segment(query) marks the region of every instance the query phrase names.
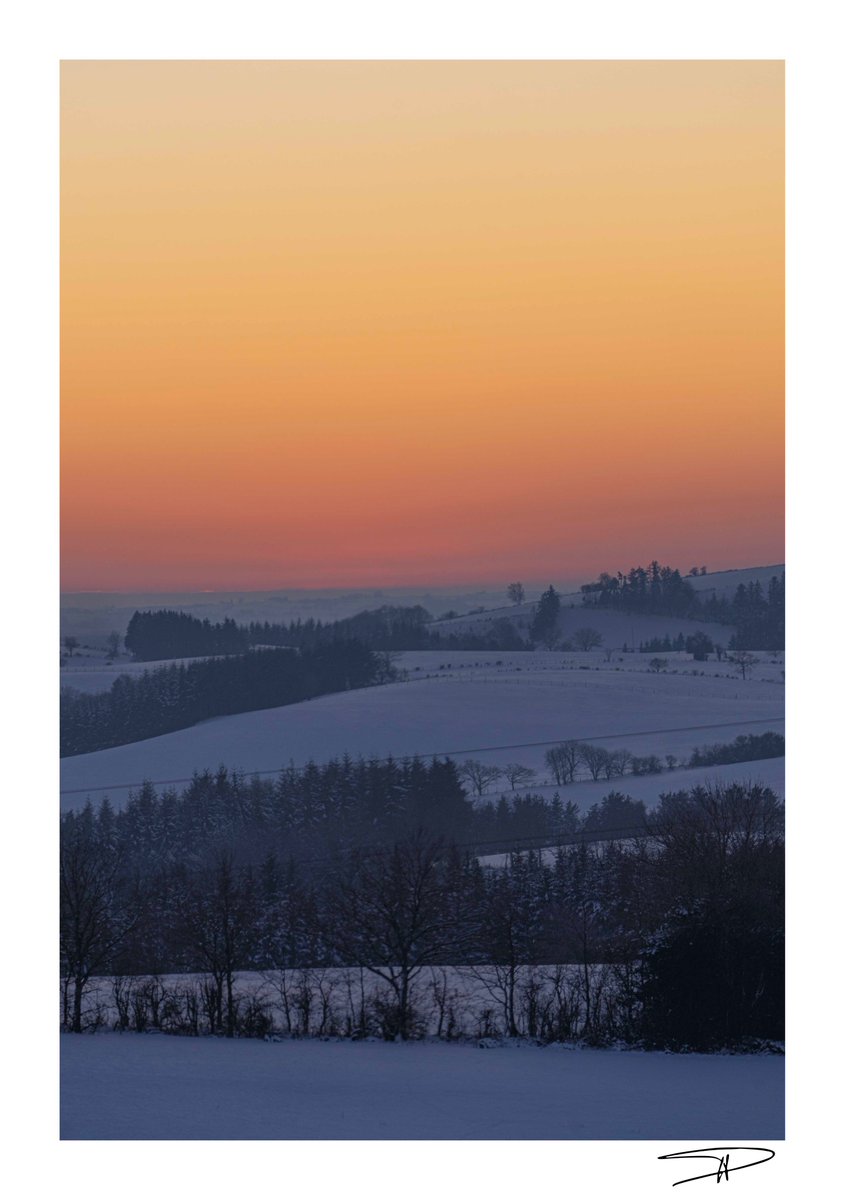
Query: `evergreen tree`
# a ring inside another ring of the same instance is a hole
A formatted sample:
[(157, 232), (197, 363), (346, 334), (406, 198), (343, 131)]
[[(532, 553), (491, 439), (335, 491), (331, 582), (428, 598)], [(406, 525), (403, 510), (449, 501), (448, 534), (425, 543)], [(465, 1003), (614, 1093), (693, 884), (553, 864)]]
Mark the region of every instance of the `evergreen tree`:
[(538, 602), (530, 628), (529, 636), (532, 642), (543, 644), (549, 648), (553, 647), (558, 639), (557, 627), (561, 606), (560, 597), (551, 584), (548, 589), (543, 593)]

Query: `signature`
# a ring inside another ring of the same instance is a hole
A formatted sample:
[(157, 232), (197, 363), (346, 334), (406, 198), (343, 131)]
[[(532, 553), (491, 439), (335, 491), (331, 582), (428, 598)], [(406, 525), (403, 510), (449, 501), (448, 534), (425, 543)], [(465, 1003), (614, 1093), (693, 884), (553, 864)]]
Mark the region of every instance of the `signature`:
[[(760, 1147), (736, 1146), (717, 1146), (677, 1152), (659, 1156), (659, 1160), (709, 1159), (717, 1163), (716, 1169), (675, 1181), (672, 1186), (697, 1180), (715, 1177), (717, 1184), (723, 1180), (728, 1181), (730, 1173), (767, 1162), (775, 1156), (775, 1151)], [(763, 1155), (747, 1161), (742, 1161), (750, 1154)]]

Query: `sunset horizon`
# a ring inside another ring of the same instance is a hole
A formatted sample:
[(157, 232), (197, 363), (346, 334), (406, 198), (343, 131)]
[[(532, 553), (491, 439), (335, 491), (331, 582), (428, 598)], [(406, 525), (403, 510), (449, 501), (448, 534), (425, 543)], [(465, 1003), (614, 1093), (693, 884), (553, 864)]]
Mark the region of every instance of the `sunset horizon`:
[[(203, 595), (271, 594), (281, 592), (317, 592), (356, 591), (375, 593), (379, 591), (419, 593), (423, 588), (434, 593), (479, 590), (501, 590), (509, 580), (519, 578), (527, 589), (537, 591), (550, 585), (576, 590), (605, 571), (613, 575), (627, 572), (637, 564), (646, 565), (656, 560), (678, 569), (685, 578), (695, 563), (686, 562), (690, 555), (685, 555), (630, 554), (612, 561), (602, 558), (594, 567), (575, 572), (551, 563), (547, 571), (531, 574), (517, 570), (509, 571), (506, 563), (494, 575), (470, 577), (457, 573), (452, 577), (435, 577), (422, 571), (417, 577), (404, 578), (355, 576), (349, 578), (337, 577), (335, 582), (302, 581), (248, 582), (241, 586), (215, 586), (175, 582), (166, 586), (139, 586), (81, 587), (61, 586), (62, 596), (101, 595), (128, 595), (169, 596), (178, 594)], [(752, 557), (728, 564), (715, 560), (709, 563), (703, 557), (700, 564), (711, 575), (753, 568), (779, 570), (783, 568), (783, 557)]]
[(64, 62), (62, 72), (62, 586), (65, 592), (482, 585), (510, 578), (589, 578), (654, 558), (688, 570), (690, 554), (714, 570), (783, 561), (783, 64), (779, 62)]

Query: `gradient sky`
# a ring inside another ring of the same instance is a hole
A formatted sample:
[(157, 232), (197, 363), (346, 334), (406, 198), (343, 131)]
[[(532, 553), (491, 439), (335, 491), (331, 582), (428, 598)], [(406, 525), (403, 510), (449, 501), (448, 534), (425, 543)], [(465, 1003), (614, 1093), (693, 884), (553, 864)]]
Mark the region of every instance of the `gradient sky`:
[(64, 590), (396, 585), (583, 578), (650, 559), (712, 568), (780, 562), (783, 556), (783, 66), (768, 62), (73, 62), (62, 66), (62, 562)]

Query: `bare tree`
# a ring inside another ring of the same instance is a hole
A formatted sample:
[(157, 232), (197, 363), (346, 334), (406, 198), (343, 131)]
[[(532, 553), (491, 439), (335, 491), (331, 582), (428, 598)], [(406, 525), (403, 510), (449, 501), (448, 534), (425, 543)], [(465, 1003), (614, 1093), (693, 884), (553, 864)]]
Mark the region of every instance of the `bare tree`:
[(555, 780), (558, 785), (565, 785), (573, 782), (580, 760), (579, 742), (569, 741), (560, 744), (548, 750), (545, 755), (545, 761)]
[(608, 753), (604, 768), (604, 772), (605, 776), (608, 780), (616, 777), (623, 776), (631, 765), (633, 756), (627, 749), (623, 747)]
[(119, 654), (120, 646), (122, 639), (120, 633), (116, 631), (111, 631), (107, 638), (107, 647), (109, 656), (115, 658)]
[[(65, 1021), (73, 1032), (81, 1032), (83, 996), (91, 976), (108, 966), (111, 956), (131, 926), (131, 918), (118, 908), (117, 895), (118, 860), (112, 848), (101, 840), (83, 815), (65, 824), (62, 830), (60, 853), (60, 950), (64, 977)], [(73, 987), (72, 1008), (69, 992)]]
[(494, 781), (502, 776), (503, 772), (499, 767), (482, 763), (476, 760), (468, 759), (463, 762), (459, 768), (459, 776), (470, 784), (475, 794), (480, 797)]
[(72, 657), (75, 649), (79, 648), (79, 640), (75, 636), (70, 635), (63, 637), (63, 643), (70, 657)]
[(376, 667), (375, 682), (379, 684), (391, 682), (399, 678), (407, 678), (407, 672), (402, 672), (397, 669), (396, 664), (401, 659), (401, 653), (397, 651), (386, 650), (375, 653)]
[[(733, 783), (728, 784), (717, 783), (694, 787), (690, 790), (663, 794), (658, 808), (649, 812), (647, 831), (670, 854), (678, 872), (675, 886), (683, 888), (689, 879), (690, 893), (681, 897), (687, 903), (705, 881), (710, 896), (723, 898), (725, 874), (732, 856), (752, 857), (754, 851), (782, 838), (784, 826), (784, 807), (773, 792), (762, 785)], [(749, 886), (753, 886), (753, 878), (747, 874), (743, 877)]]
[(412, 985), (424, 967), (442, 964), (456, 953), (463, 937), (469, 936), (471, 923), (466, 920), (465, 908), (455, 896), (455, 883), (443, 842), (420, 831), (381, 855), (358, 853), (337, 886), (334, 898), (336, 939), (340, 953), (387, 983), (395, 1005), (390, 1029), (401, 1040), (407, 1040), (413, 1029)]
[(517, 1019), (519, 983), (527, 965), (541, 961), (542, 922), (541, 905), (537, 891), (532, 887), (526, 859), (519, 855), (512, 855), (509, 870), (495, 873), (489, 881), (479, 931), (482, 966), (469, 968), (470, 974), (483, 985), (493, 1000), (500, 1005), (508, 1037), (518, 1036), (520, 1032)]
[(515, 582), (508, 585), (507, 590), (507, 596), (513, 605), (520, 605), (524, 603), (525, 597), (525, 591), (521, 582)]
[(254, 934), (254, 895), (250, 880), (236, 870), (231, 852), (223, 850), (216, 855), (211, 869), (198, 875), (185, 901), (182, 922), (184, 936), (204, 969), (213, 980), (215, 1001), (211, 1024), (223, 1025), (224, 1019), (226, 1037), (234, 1037), (237, 1013), (237, 1003), (234, 991), (235, 974), (248, 958)]
[(603, 636), (596, 630), (592, 628), (586, 627), (575, 631), (572, 636), (572, 640), (577, 650), (588, 651), (601, 646), (603, 642)]
[(752, 673), (753, 668), (759, 663), (760, 659), (748, 650), (738, 650), (731, 653), (727, 658), (731, 663), (736, 666), (743, 680)]
[(588, 743), (580, 743), (579, 748), (580, 761), (588, 770), (592, 779), (599, 780), (603, 775), (607, 777), (608, 763), (612, 756), (605, 748), (592, 745)]
[(515, 790), (518, 785), (526, 784), (536, 776), (536, 772), (533, 768), (526, 767), (520, 764), (511, 763), (502, 768), (502, 773), (510, 784), (512, 790)]

